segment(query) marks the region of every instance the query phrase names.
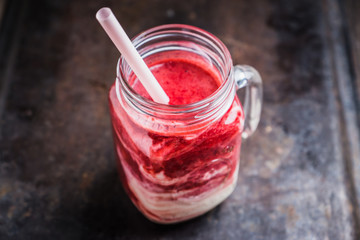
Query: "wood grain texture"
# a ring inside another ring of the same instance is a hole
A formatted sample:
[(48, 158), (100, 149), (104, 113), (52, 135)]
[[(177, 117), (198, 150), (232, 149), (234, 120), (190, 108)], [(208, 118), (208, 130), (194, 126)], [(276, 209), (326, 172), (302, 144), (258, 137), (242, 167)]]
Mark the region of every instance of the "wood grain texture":
[[(25, 19), (26, 27), (22, 29), (15, 66), (12, 72), (1, 125), (2, 138), (0, 142), (0, 239), (255, 239), (356, 239), (358, 223), (356, 192), (357, 186), (356, 178), (360, 170), (350, 168), (355, 161), (353, 152), (345, 147), (356, 145), (351, 136), (359, 128), (349, 128), (348, 123), (353, 124), (357, 108), (352, 108), (353, 98), (347, 96), (347, 82), (352, 80), (348, 66), (340, 64), (342, 59), (349, 63), (346, 54), (342, 55), (345, 48), (339, 25), (342, 21), (338, 3), (334, 0), (314, 1), (261, 0), (257, 1), (166, 1), (156, 0), (144, 1), (116, 0), (96, 1), (42, 0), (27, 6)], [(198, 26), (215, 34), (228, 46), (235, 64), (248, 64), (258, 69), (264, 80), (264, 107), (259, 129), (242, 147), (240, 174), (236, 190), (224, 203), (203, 216), (181, 224), (164, 226), (149, 222), (134, 207), (122, 189), (116, 170), (107, 102), (107, 92), (114, 80), (118, 53), (95, 19), (95, 12), (102, 6), (110, 6), (130, 36), (157, 25), (169, 23), (183, 23)], [(17, 46), (9, 45), (12, 50)]]

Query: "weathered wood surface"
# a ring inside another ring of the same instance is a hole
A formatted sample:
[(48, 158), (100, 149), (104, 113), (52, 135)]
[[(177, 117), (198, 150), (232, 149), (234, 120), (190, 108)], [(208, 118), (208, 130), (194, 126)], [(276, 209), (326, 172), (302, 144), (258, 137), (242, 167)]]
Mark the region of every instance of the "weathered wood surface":
[[(60, 1), (43, 0), (22, 5), (23, 13), (16, 16), (22, 23), (0, 39), (12, 39), (2, 42), (0, 100), (1, 120), (0, 161), (0, 239), (247, 239), (359, 239), (358, 191), (360, 184), (358, 162), (358, 106), (356, 102), (357, 92), (353, 91), (354, 77), (349, 69), (354, 60), (347, 53), (342, 11), (337, 0), (272, 1), (268, 0), (250, 1), (139, 1)], [(111, 7), (131, 36), (153, 26), (168, 23), (185, 23), (201, 27), (217, 35), (228, 47), (235, 63), (252, 65), (262, 74), (264, 81), (264, 109), (259, 129), (242, 147), (240, 178), (235, 192), (223, 204), (201, 217), (178, 225), (162, 226), (149, 222), (134, 207), (123, 191), (116, 171), (107, 105), (107, 90), (114, 80), (118, 53), (94, 18), (95, 12), (104, 5)]]

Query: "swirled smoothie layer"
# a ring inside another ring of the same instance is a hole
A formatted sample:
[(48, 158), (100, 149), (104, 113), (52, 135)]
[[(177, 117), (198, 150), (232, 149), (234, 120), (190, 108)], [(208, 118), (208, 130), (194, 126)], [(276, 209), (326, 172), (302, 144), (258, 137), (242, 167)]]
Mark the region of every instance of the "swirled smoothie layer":
[[(135, 205), (150, 219), (157, 222), (170, 223), (185, 220), (199, 215), (211, 209), (225, 199), (233, 190), (237, 179), (238, 161), (240, 150), (240, 134), (243, 118), (243, 113), (237, 98), (229, 104), (223, 116), (197, 132), (178, 134), (170, 132), (153, 131), (143, 126), (141, 121), (144, 117), (131, 115), (126, 112), (117, 99), (114, 87), (110, 91), (111, 110), (113, 119), (114, 136), (120, 172), (126, 189)], [(177, 105), (193, 103), (208, 97), (216, 91), (221, 84), (220, 75), (214, 67), (200, 59), (179, 57), (163, 56), (148, 62), (150, 69), (170, 98), (170, 104)], [(136, 77), (132, 76), (129, 81), (130, 84), (136, 92), (146, 98), (150, 98), (146, 91)], [(150, 119), (156, 123), (157, 119)]]

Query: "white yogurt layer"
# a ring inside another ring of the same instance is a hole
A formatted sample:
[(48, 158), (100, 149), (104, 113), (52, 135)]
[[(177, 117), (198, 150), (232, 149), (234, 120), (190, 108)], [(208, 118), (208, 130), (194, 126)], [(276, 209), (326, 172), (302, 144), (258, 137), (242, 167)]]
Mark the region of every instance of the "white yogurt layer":
[(128, 186), (130, 190), (139, 201), (137, 205), (138, 208), (146, 217), (155, 222), (162, 223), (173, 223), (182, 221), (201, 215), (215, 207), (227, 198), (233, 191), (236, 185), (238, 174), (238, 166), (233, 174), (226, 179), (226, 181), (214, 188), (209, 189), (209, 190), (198, 195), (192, 196), (191, 192), (195, 190), (195, 189), (181, 191), (168, 193), (159, 193), (152, 191), (145, 187), (143, 183), (133, 176), (129, 168), (125, 162), (122, 162), (124, 171), (128, 182)]

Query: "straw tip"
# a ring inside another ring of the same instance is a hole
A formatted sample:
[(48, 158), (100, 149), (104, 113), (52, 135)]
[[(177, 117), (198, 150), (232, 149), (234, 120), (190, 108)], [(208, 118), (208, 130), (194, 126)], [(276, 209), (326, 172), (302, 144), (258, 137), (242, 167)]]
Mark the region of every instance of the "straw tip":
[(106, 20), (110, 15), (111, 17), (112, 13), (111, 9), (107, 7), (104, 7), (99, 10), (98, 11), (96, 14), (96, 18), (100, 21)]

